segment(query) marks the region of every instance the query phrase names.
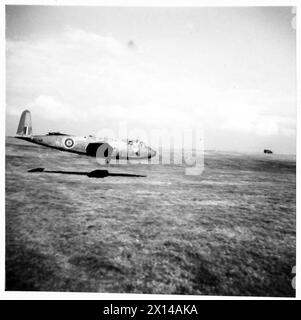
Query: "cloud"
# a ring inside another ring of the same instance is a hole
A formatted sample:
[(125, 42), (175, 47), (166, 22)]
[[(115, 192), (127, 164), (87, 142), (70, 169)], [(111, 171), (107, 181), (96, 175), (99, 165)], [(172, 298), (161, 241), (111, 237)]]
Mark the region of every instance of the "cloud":
[(294, 123), (291, 119), (277, 116), (273, 116), (261, 115), (259, 110), (258, 112), (252, 108), (242, 107), (242, 108), (231, 113), (223, 115), (223, 119), (221, 123), (221, 127), (222, 129), (252, 134), (263, 136), (276, 136), (280, 134), (287, 136), (294, 136), (295, 132)]
[[(127, 50), (127, 43), (123, 44), (110, 36), (105, 36), (69, 28), (58, 38), (36, 41), (7, 41), (7, 71), (8, 113), (14, 113), (15, 105), (31, 105), (36, 113), (43, 109), (48, 112), (38, 114), (46, 116), (49, 112), (52, 118), (62, 118), (69, 113), (93, 116), (101, 112), (103, 116), (150, 123), (166, 123), (169, 118), (169, 123), (180, 123), (184, 118), (184, 110), (199, 90), (192, 81), (184, 78), (172, 78), (168, 73), (149, 61), (140, 51)], [(13, 93), (20, 92), (17, 99)], [(22, 93), (24, 98), (20, 99)]]
[(107, 35), (104, 36), (79, 29), (67, 28), (64, 34), (64, 41), (70, 41), (76, 48), (86, 46), (87, 49), (93, 53), (99, 53), (99, 49), (103, 50), (104, 53), (108, 53), (110, 54), (119, 56), (125, 54), (126, 52), (125, 46), (121, 44), (121, 43), (111, 36)]
[[(69, 105), (60, 101), (55, 97), (44, 95), (40, 95), (26, 106), (37, 118), (42, 117), (47, 117), (47, 119), (52, 120), (60, 119), (65, 120), (75, 120), (84, 115), (77, 110), (75, 110)], [(11, 113), (19, 116), (22, 111), (24, 110), (24, 106), (16, 107), (11, 107)]]
[[(139, 50), (129, 50), (129, 43), (124, 43), (110, 35), (102, 35), (78, 29), (67, 28), (64, 32), (56, 37), (36, 40), (7, 40), (7, 113), (15, 116), (28, 106), (37, 119), (68, 119), (69, 123), (80, 121), (90, 123), (96, 119), (101, 119), (99, 125), (109, 125), (114, 121), (127, 121), (140, 127), (151, 126), (177, 127), (199, 125), (226, 131), (243, 132), (265, 136), (274, 136), (280, 134), (291, 136), (295, 134), (295, 125), (294, 114), (286, 117), (280, 115), (279, 110), (273, 114), (264, 114), (264, 110), (273, 110), (273, 104), (277, 104), (279, 97), (272, 98), (259, 91), (238, 89), (234, 90), (223, 90), (208, 85), (197, 76), (181, 72), (177, 68), (171, 69), (156, 61), (151, 51), (145, 51), (139, 43)], [(86, 124), (87, 131), (91, 128)]]

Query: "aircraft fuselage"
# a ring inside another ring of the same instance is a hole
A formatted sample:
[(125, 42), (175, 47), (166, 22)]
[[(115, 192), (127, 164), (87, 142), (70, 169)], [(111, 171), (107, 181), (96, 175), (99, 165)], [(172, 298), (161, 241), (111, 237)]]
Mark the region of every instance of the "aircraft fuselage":
[(147, 159), (155, 156), (156, 152), (145, 144), (144, 142), (137, 139), (133, 140), (123, 139), (125, 140), (119, 140), (107, 138), (100, 138), (92, 135), (84, 136), (78, 136), (60, 133), (61, 132), (50, 132), (45, 135), (32, 135), (32, 130), (31, 115), (28, 110), (24, 110), (21, 116), (15, 137), (24, 140), (47, 147), (83, 155), (94, 157), (105, 158), (107, 163), (112, 159)]
[(29, 142), (63, 151), (95, 157), (100, 147), (103, 147), (105, 157), (106, 155), (105, 148), (109, 149), (112, 148), (110, 155), (110, 159), (146, 159), (155, 156), (156, 152), (139, 140), (128, 140), (102, 139), (92, 136), (78, 136), (62, 134), (50, 134), (46, 135), (37, 135), (28, 137), (22, 136), (17, 136), (15, 137)]

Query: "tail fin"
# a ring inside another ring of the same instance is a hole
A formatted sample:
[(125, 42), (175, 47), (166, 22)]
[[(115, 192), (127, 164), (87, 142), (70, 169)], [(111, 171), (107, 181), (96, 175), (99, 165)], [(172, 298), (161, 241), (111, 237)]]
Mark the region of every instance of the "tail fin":
[(19, 135), (27, 137), (31, 136), (32, 132), (31, 114), (30, 113), (28, 110), (24, 110), (22, 114), (19, 123), (18, 128), (16, 134)]

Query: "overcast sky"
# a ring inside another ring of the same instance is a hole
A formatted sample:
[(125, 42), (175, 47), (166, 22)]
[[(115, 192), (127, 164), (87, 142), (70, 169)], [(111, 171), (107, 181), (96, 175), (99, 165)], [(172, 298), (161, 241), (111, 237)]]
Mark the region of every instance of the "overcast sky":
[(116, 129), (121, 121), (125, 121), (128, 127), (149, 130), (153, 128), (180, 128), (188, 126), (202, 126), (205, 130), (205, 149), (251, 151), (262, 152), (262, 148), (270, 148), (278, 153), (295, 153), (296, 115), (296, 76), (295, 31), (293, 21), (294, 13), (290, 7), (242, 8), (139, 8), (6, 6), (6, 135), (15, 135), (21, 111), (27, 108), (32, 112), (33, 134), (43, 134), (50, 130), (58, 130), (72, 134), (96, 134), (102, 128)]

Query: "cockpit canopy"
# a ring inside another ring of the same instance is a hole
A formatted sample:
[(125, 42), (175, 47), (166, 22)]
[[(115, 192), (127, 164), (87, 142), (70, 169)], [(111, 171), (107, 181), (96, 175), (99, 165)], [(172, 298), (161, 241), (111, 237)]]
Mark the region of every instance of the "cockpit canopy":
[(127, 144), (132, 146), (133, 145), (137, 146), (137, 145), (141, 147), (145, 147), (145, 143), (142, 141), (138, 139), (127, 139)]
[(58, 132), (49, 132), (48, 131), (47, 136), (68, 136), (68, 134), (66, 134)]

